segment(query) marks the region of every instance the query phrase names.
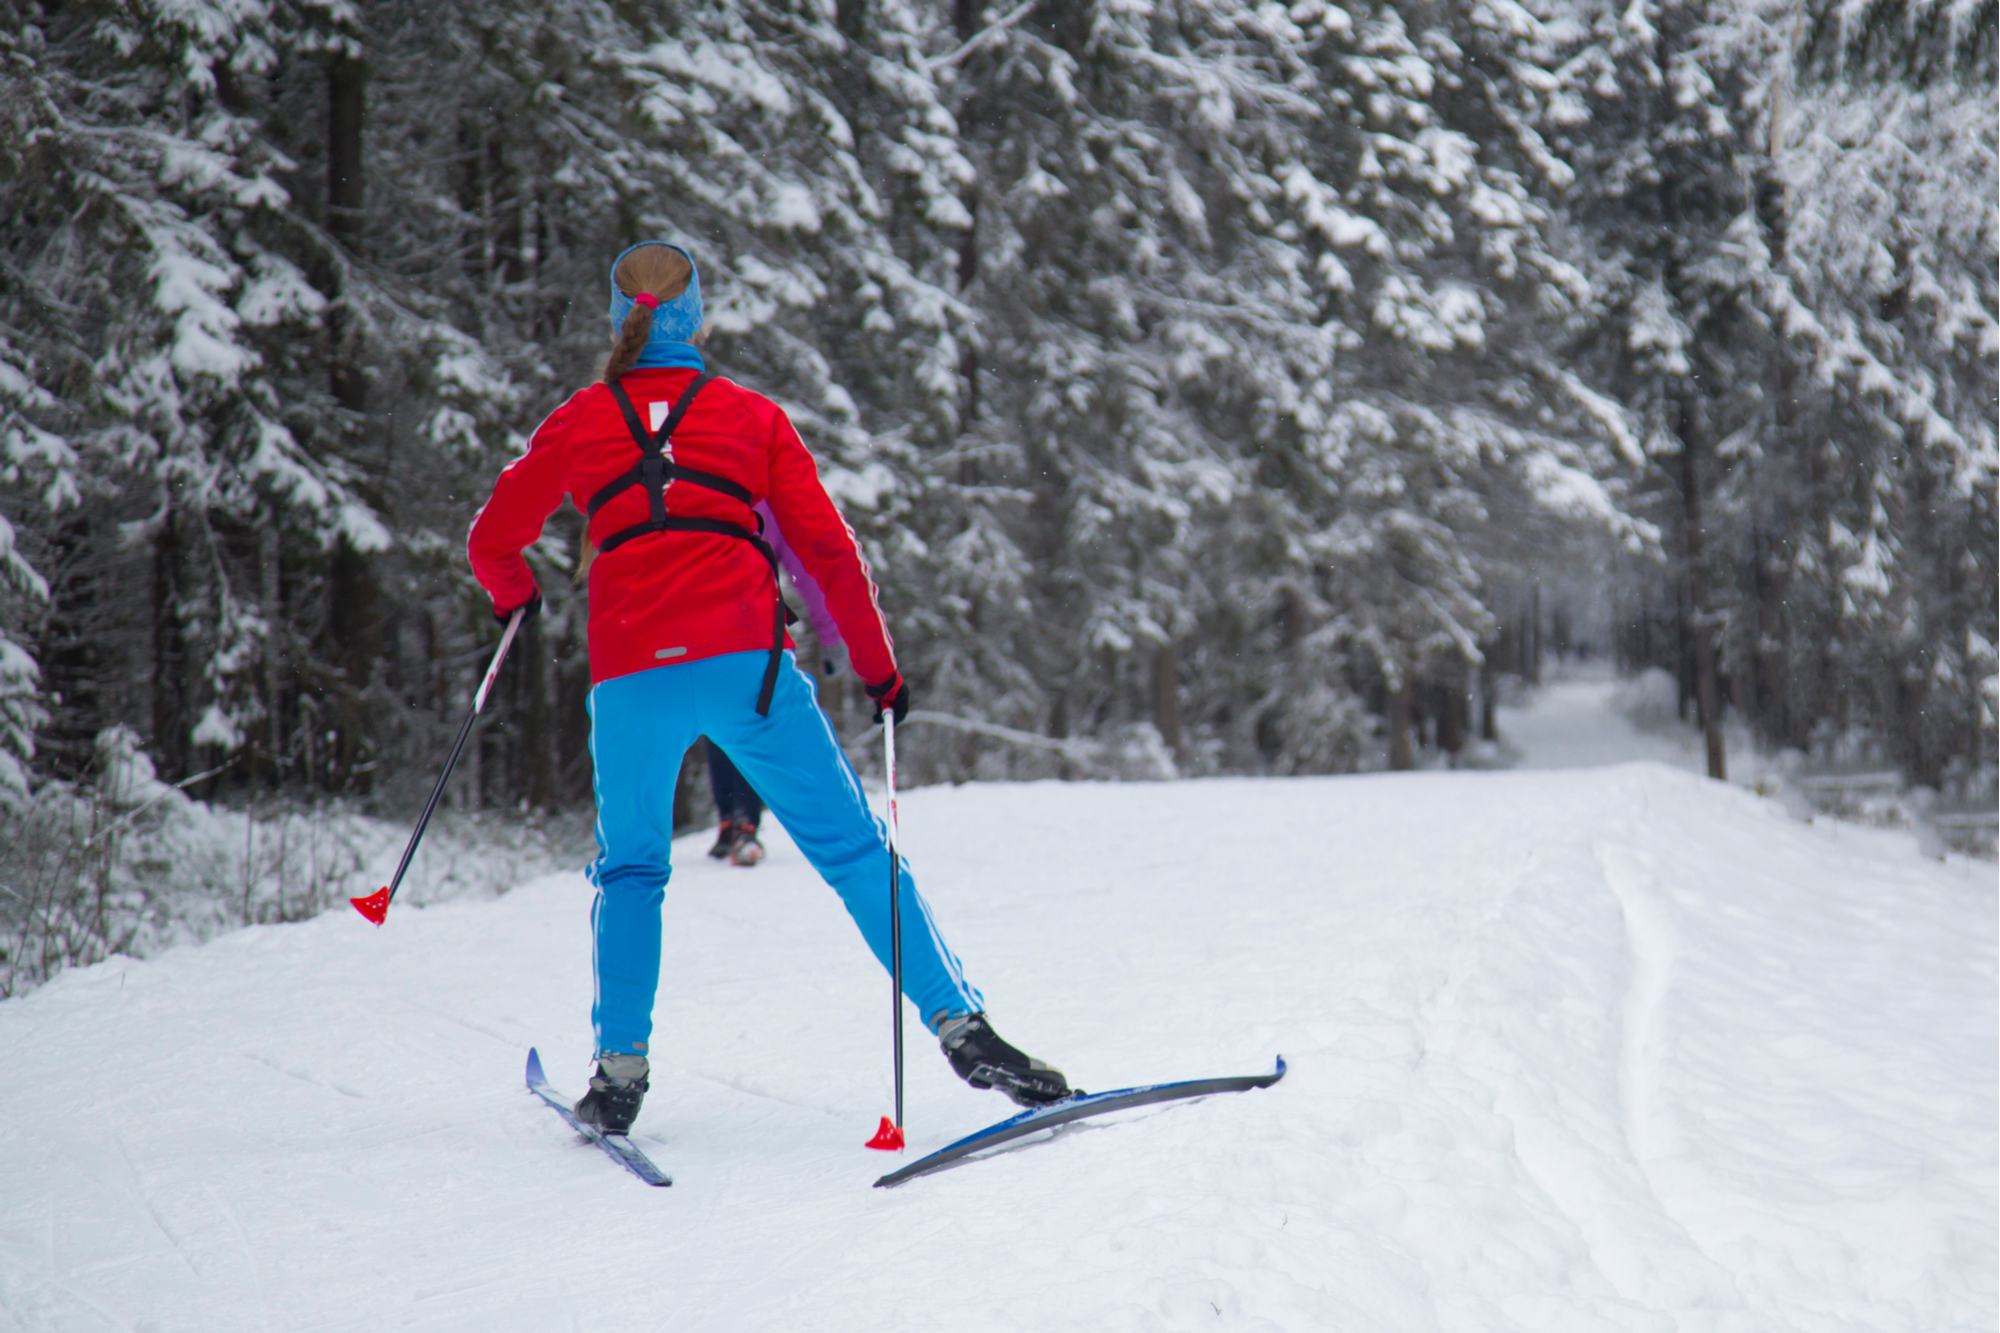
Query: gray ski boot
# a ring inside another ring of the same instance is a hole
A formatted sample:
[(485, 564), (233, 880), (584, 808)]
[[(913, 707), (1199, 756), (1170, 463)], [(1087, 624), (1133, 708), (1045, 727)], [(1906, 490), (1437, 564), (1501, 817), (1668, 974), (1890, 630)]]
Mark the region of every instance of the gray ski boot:
[(589, 1090), (573, 1109), (578, 1120), (606, 1134), (626, 1135), (638, 1113), (648, 1087), (649, 1061), (644, 1055), (600, 1053), (597, 1070), (589, 1082)]
[(1049, 1104), (1072, 1094), (1063, 1073), (1011, 1046), (994, 1031), (983, 1012), (947, 1019), (937, 1029), (940, 1043), (954, 1070), (975, 1089), (999, 1089), (1023, 1108)]

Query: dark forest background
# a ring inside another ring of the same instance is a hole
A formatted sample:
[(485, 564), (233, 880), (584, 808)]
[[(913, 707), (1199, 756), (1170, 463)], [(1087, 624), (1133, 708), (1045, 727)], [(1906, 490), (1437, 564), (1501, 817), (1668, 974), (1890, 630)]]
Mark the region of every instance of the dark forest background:
[[(1582, 648), (1671, 672), (1719, 767), (1726, 716), (1767, 745), (1887, 765), (1935, 789), (1990, 783), (1995, 751), (1995, 3), (1549, 0), (1337, 5), (1240, 0), (730, 0), (726, 3), (5, 2), (0, 34), (0, 797), (87, 788), (135, 742), (164, 779), (213, 800), (318, 792), (401, 814), (427, 789), (498, 633), (463, 561), (463, 534), (498, 469), (603, 356), (607, 261), (633, 238), (682, 240), (702, 261), (714, 365), (788, 407), (868, 548), (919, 705), (982, 727), (914, 727), (906, 744), (916, 780), (1108, 770), (1305, 773), (1457, 760), (1489, 722), (1496, 680)], [(530, 554), (549, 604), (512, 659), (455, 799), (518, 808), (588, 803), (580, 517), (566, 508)], [(856, 684), (826, 695), (849, 737), (866, 730)]]

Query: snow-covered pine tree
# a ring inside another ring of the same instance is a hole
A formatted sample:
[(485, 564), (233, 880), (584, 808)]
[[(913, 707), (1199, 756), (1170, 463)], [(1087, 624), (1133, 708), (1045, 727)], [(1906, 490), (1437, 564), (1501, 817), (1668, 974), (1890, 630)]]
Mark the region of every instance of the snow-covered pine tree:
[(1335, 614), (1321, 635), (1368, 677), (1388, 722), (1391, 764), (1410, 762), (1410, 729), (1423, 711), (1448, 752), (1464, 743), (1468, 674), (1494, 632), (1494, 584), (1519, 575), (1522, 533), (1581, 527), (1640, 544), (1648, 538), (1599, 479), (1618, 477), (1629, 434), (1622, 415), (1581, 383), (1559, 358), (1561, 328), (1588, 290), (1567, 254), (1554, 205), (1573, 177), (1544, 137), (1567, 113), (1552, 68), (1567, 55), (1568, 28), (1515, 5), (1477, 3), (1414, 13), (1398, 7), (1293, 7), (1323, 29), (1306, 50), (1320, 77), (1321, 113), (1269, 175), (1284, 185), (1284, 207), (1272, 239), (1303, 239), (1303, 255), (1321, 281), (1320, 317), (1334, 356), (1301, 386), (1309, 395), (1292, 440), (1291, 492), (1308, 518), (1322, 597)]
[(1191, 316), (1173, 300), (1214, 301), (1217, 286), (1187, 289), (1210, 266), (1203, 253), (1214, 241), (1202, 172), (1197, 144), (1212, 143), (1231, 158), (1228, 132), (1239, 102), (1283, 94), (1246, 61), (1239, 89), (1211, 89), (1206, 103), (1192, 95), (1208, 56), (1189, 51), (1145, 6), (959, 6), (953, 8), (955, 42), (935, 56), (979, 177), (966, 193), (974, 224), (959, 268), (963, 294), (982, 313), (981, 342), (965, 363), (965, 428), (944, 460), (967, 502), (961, 530), (946, 549), (946, 602), (958, 612), (953, 634), (991, 645), (1012, 662), (989, 691), (961, 690), (964, 704), (997, 721), (1062, 736), (1138, 726), (1171, 733), (1182, 686), (1177, 647), (1219, 589), (1205, 579), (1200, 552), (1217, 512), (1241, 487), (1227, 443), (1205, 433), (1183, 396), (1219, 358), (1256, 340), (1224, 317)]
[(46, 581), (16, 550), (15, 529), (0, 513), (0, 612), (0, 696), (0, 803), (16, 802), (29, 791), (29, 769), (36, 753), (35, 734), (48, 717), (39, 697), (40, 667), (29, 648), (9, 635), (7, 626), (25, 623), (49, 599)]
[(1929, 784), (1991, 766), (1992, 603), (1994, 131), (1985, 112), (1993, 94), (1993, 6), (1720, 6), (1682, 5), (1586, 10), (1592, 35), (1565, 70), (1583, 115), (1564, 143), (1585, 171), (1568, 212), (1598, 256), (1599, 303), (1578, 346), (1586, 369), (1645, 418), (1675, 555), (1666, 584), (1638, 592), (1670, 621), (1642, 657), (1676, 670), (1710, 730), (1711, 771), (1719, 771), (1718, 723), (1725, 700), (1768, 742), (1803, 749), (1857, 747)]
[(1760, 297), (1787, 346), (1772, 372), (1768, 446), (1753, 454), (1756, 477), (1749, 531), (1742, 534), (1745, 612), (1734, 625), (1748, 711), (1767, 740), (1804, 749), (1844, 732), (1866, 734), (1915, 780), (1935, 787), (1992, 768), (1995, 608), (1995, 465), (1996, 246), (1995, 7), (1916, 3), (1774, 10), (1764, 19), (1784, 38), (1769, 77), (1769, 162), (1751, 254), (1760, 266)]
[(1712, 777), (1724, 777), (1721, 588), (1728, 583), (1725, 504), (1741, 492), (1729, 478), (1761, 412), (1760, 383), (1771, 346), (1753, 300), (1751, 264), (1745, 253), (1764, 84), (1772, 49), (1768, 29), (1710, 0), (1652, 0), (1632, 6), (1579, 6), (1588, 35), (1562, 71), (1577, 114), (1561, 142), (1580, 173), (1567, 209), (1588, 248), (1594, 303), (1579, 319), (1577, 351), (1590, 377), (1607, 386), (1641, 421), (1671, 552), (1678, 627)]
[[(492, 632), (460, 557), (465, 522), (495, 470), (603, 352), (603, 264), (635, 235), (668, 233), (702, 254), (715, 316), (713, 359), (791, 408), (870, 547), (924, 702), (1032, 731), (1124, 737), (1137, 768), (1344, 769), (1463, 735), (1464, 676), (1494, 635), (1494, 613), (1580, 522), (1645, 547), (1628, 481), (1646, 480), (1673, 550), (1699, 535), (1708, 557), (1641, 581), (1668, 607), (1704, 574), (1716, 689), (1793, 744), (1831, 718), (1924, 737), (1906, 758), (1926, 774), (1967, 749), (1992, 672), (1991, 325), (1989, 130), (1959, 123), (1991, 82), (1991, 6), (1781, 15), (1678, 1), (1635, 9), (1476, 0), (1428, 8), (1209, 0), (1068, 4), (971, 0), (714, 0), (658, 12), (592, 0), (448, 10), (399, 2), (99, 3), (9, 11), (3, 313), (6, 752), (39, 773), (84, 773), (105, 725), (138, 718), (170, 780), (241, 754), (227, 776), (407, 795), (455, 720)], [(473, 798), (563, 802), (585, 792), (577, 519), (566, 514), (530, 556), (551, 595), (467, 769)], [(919, 730), (911, 756), (925, 772), (1031, 771)], [(1683, 419), (1696, 425), (1696, 485), (1679, 485)], [(1896, 126), (1896, 144), (1839, 126)]]
[(968, 297), (986, 317), (965, 454), (1030, 497), (1013, 530), (1034, 568), (1035, 612), (1049, 623), (1035, 661), (1053, 731), (1186, 717), (1183, 756), (1198, 764), (1320, 771), (1366, 762), (1369, 692), (1385, 707), (1426, 675), (1460, 681), (1492, 625), (1475, 560), (1484, 495), (1608, 499), (1591, 478), (1611, 466), (1606, 405), (1554, 362), (1549, 321), (1577, 299), (1580, 277), (1550, 247), (1548, 198), (1568, 177), (1537, 132), (1562, 34), (1515, 7), (1446, 7), (1413, 32), (1401, 10), (1213, 3), (1044, 7), (957, 6), (959, 47), (941, 56), (979, 175)]
[(47, 607), (26, 621), (52, 712), (42, 755), (52, 773), (78, 775), (92, 765), (96, 732), (113, 721), (141, 719), (163, 770), (177, 778), (238, 748), (269, 707), (264, 673), (277, 617), (257, 573), (276, 534), (322, 542), (340, 535), (375, 550), (388, 538), (338, 461), (304, 447), (291, 426), (304, 406), (284, 389), (285, 348), (310, 335), (324, 302), (273, 239), (292, 229), (280, 157), (269, 151), (238, 95), (269, 71), (277, 37), (268, 5), (107, 4), (18, 9), (8, 26), (0, 205), (10, 219), (0, 291), (6, 362), (5, 480), (15, 533), (14, 561), (28, 560), (49, 582)]

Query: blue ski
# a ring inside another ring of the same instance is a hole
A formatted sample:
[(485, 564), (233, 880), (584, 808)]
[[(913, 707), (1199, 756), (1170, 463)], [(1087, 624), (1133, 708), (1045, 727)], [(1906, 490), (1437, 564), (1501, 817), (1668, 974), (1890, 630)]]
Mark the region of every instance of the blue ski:
[(526, 1081), (528, 1089), (562, 1117), (570, 1126), (647, 1184), (655, 1186), (671, 1186), (672, 1180), (623, 1134), (606, 1134), (579, 1121), (569, 1105), (549, 1085), (535, 1049), (531, 1048), (527, 1058)]
[(1280, 1055), (1272, 1074), (1218, 1078), (1143, 1086), (1094, 1094), (1078, 1093), (1057, 1102), (1028, 1110), (959, 1140), (875, 1181), (875, 1187), (889, 1187), (934, 1171), (997, 1145), (1077, 1120), (1130, 1108), (1218, 1093), (1269, 1087), (1285, 1075), (1287, 1066)]

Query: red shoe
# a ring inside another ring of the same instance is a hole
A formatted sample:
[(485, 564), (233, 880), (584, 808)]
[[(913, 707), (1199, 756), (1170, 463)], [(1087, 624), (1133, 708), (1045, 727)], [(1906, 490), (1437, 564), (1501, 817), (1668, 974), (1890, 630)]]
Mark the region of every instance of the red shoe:
[(739, 823), (737, 840), (729, 854), (730, 863), (736, 866), (749, 867), (757, 865), (764, 858), (765, 850), (757, 836), (757, 826), (747, 823)]

